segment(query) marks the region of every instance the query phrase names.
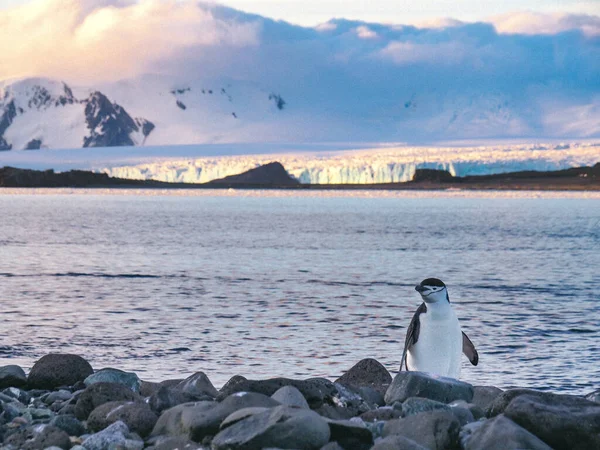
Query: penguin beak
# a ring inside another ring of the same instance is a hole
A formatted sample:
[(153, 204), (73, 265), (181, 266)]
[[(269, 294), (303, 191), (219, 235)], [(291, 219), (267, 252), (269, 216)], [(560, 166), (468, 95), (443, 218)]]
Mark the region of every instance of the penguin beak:
[(415, 286), (415, 290), (420, 293), (422, 293), (428, 290), (428, 288), (419, 284)]

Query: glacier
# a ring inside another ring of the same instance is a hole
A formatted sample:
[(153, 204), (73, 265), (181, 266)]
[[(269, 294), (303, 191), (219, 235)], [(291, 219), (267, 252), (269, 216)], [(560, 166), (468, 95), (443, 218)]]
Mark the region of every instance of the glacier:
[(231, 175), (235, 175), (269, 162), (278, 161), (285, 167), (288, 173), (304, 184), (364, 184), (406, 182), (411, 180), (417, 168), (427, 168), (447, 170), (454, 176), (481, 175), (528, 170), (548, 171), (580, 166), (591, 166), (600, 161), (600, 143), (574, 143), (570, 144), (506, 145), (467, 147), (397, 147), (317, 152), (223, 156), (177, 159), (166, 159), (138, 164), (106, 166), (96, 169), (113, 177), (187, 183), (204, 183)]

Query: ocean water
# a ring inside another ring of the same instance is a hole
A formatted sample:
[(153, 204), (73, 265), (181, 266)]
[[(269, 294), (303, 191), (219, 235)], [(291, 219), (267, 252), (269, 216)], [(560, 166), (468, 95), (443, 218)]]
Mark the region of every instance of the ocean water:
[(600, 386), (600, 194), (420, 192), (287, 192), (277, 191), (9, 190), (0, 190), (0, 333), (0, 365), (21, 364), (27, 371), (38, 358), (52, 351), (84, 355), (95, 369), (113, 367), (136, 372), (142, 379), (158, 381), (204, 371), (218, 388), (235, 374), (257, 379), (278, 376), (297, 378), (324, 376), (334, 380), (363, 357), (377, 358), (392, 374), (398, 370), (407, 325), (421, 301), (413, 286), (426, 277), (439, 277), (447, 283), (451, 300), (465, 330), (480, 352), (480, 365), (472, 368), (465, 357), (461, 378), (475, 384), (528, 387), (570, 393), (586, 393)]

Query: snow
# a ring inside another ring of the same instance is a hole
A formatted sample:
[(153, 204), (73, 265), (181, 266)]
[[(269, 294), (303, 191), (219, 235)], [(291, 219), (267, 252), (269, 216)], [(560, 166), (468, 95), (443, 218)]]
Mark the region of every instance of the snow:
[(71, 150), (49, 150), (30, 152), (0, 152), (0, 166), (8, 165), (26, 168), (65, 170), (76, 168), (103, 172), (115, 177), (134, 179), (151, 179), (172, 182), (202, 183), (242, 172), (272, 161), (280, 161), (288, 172), (303, 183), (318, 184), (357, 184), (402, 182), (410, 180), (417, 168), (433, 168), (449, 170), (454, 176), (477, 175), (527, 170), (548, 171), (580, 166), (591, 166), (600, 161), (600, 142), (574, 143), (498, 144), (493, 145), (450, 147), (415, 147), (394, 145), (354, 144), (224, 144), (216, 145), (102, 148)]

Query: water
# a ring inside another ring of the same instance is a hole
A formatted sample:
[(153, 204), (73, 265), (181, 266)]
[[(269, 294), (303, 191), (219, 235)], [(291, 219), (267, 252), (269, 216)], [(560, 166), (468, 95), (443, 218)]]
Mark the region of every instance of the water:
[(480, 365), (472, 368), (465, 357), (462, 378), (468, 382), (502, 387), (521, 386), (582, 394), (598, 388), (600, 377), (600, 195), (588, 194), (541, 194), (503, 193), (353, 193), (136, 191), (0, 190), (0, 280), (1, 318), (0, 365), (20, 364), (28, 370), (37, 359), (50, 351), (84, 355), (96, 369), (109, 366), (135, 371), (143, 379), (158, 381), (204, 371), (218, 388), (236, 373), (250, 378), (323, 376), (333, 379), (364, 357), (375, 357), (393, 373), (398, 369), (406, 328), (420, 300), (413, 288), (422, 278), (436, 276), (445, 281), (461, 324), (480, 352)]

